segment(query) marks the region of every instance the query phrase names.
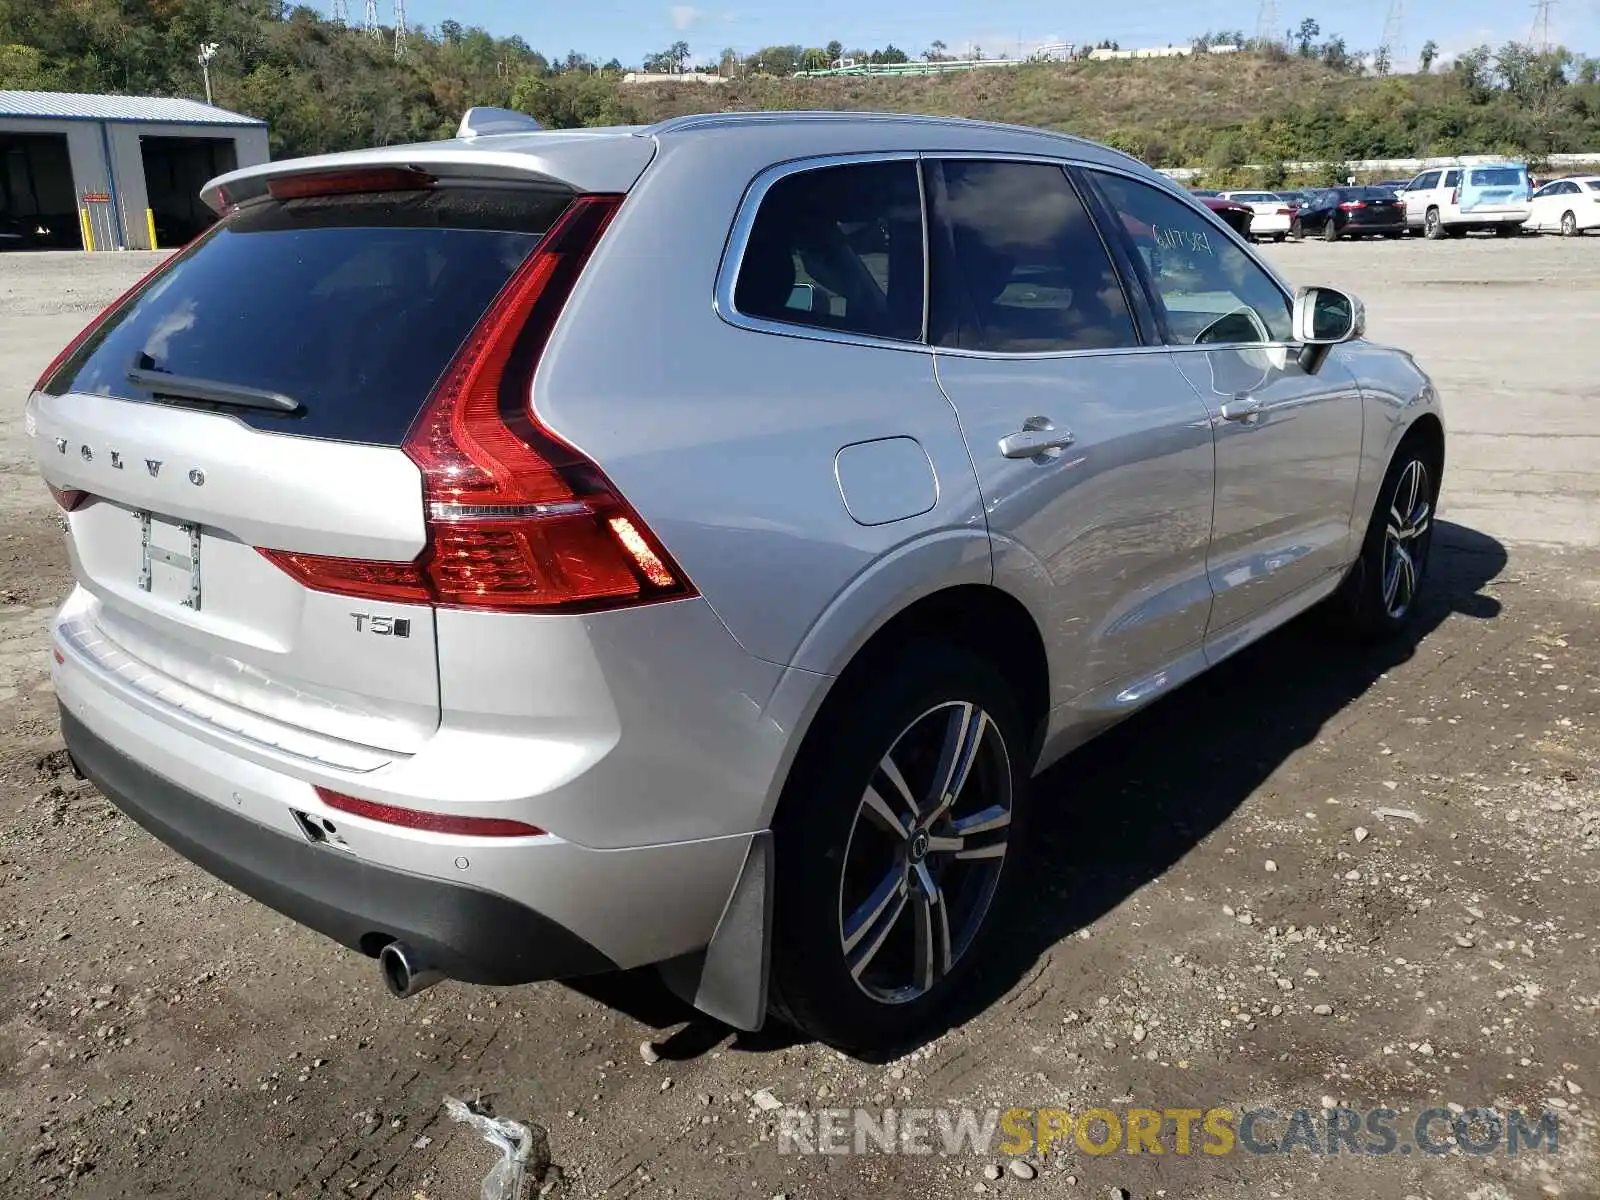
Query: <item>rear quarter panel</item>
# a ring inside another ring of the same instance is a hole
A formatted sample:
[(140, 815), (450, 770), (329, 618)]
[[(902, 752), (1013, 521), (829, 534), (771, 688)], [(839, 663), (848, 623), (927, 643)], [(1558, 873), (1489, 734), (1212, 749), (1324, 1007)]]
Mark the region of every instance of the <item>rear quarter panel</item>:
[[(540, 419), (598, 462), (663, 543), (745, 650), (756, 657), (829, 675), (840, 669), (867, 629), (914, 595), (950, 582), (989, 581), (991, 570), (985, 520), (972, 466), (954, 411), (937, 388), (930, 354), (769, 334), (736, 327), (718, 316), (714, 299), (718, 270), (742, 197), (753, 178), (784, 155), (768, 129), (669, 141), (625, 202), (563, 314), (533, 384)], [(835, 473), (836, 454), (848, 444), (902, 436), (919, 441), (937, 479), (935, 506), (918, 516), (876, 525), (859, 524), (845, 507)], [(814, 153), (895, 148), (834, 142)]]

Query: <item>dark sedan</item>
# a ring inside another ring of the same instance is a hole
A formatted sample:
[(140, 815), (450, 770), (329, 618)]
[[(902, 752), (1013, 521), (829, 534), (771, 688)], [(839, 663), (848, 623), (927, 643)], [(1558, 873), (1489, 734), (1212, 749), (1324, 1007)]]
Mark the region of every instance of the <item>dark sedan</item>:
[(1298, 210), (1292, 223), (1291, 237), (1320, 236), (1329, 241), (1370, 236), (1401, 237), (1406, 229), (1405, 204), (1388, 188), (1368, 186), (1335, 188), (1319, 192), (1310, 204)]

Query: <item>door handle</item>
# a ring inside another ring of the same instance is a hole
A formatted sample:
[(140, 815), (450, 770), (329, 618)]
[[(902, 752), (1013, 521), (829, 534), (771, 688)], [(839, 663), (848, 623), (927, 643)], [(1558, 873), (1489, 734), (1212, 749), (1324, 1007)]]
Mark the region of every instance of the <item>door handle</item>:
[(1050, 419), (1045, 417), (1030, 417), (1024, 422), (1022, 430), (999, 439), (999, 447), (1002, 455), (1011, 459), (1047, 459), (1059, 457), (1063, 449), (1072, 445), (1075, 439), (1071, 432), (1056, 429)]
[(1263, 410), (1262, 402), (1255, 397), (1241, 394), (1224, 403), (1221, 407), (1221, 415), (1224, 420), (1248, 424), (1253, 424), (1258, 421)]

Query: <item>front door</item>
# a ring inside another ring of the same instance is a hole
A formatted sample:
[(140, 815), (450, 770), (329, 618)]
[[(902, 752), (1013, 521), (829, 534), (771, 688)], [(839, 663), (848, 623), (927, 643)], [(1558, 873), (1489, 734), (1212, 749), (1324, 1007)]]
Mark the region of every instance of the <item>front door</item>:
[(1142, 335), (1129, 297), (1080, 195), (1060, 165), (947, 158), (924, 161), (925, 189), (930, 201), (931, 281), (930, 333), (940, 383), (957, 411), (976, 468), (990, 530), (1000, 546), (1018, 547), (1046, 581), (1051, 611), (1042, 628), (1061, 682), (1058, 704), (1111, 690), (1142, 694), (1165, 686), (1160, 669), (1190, 652), (1198, 664), (1210, 603), (1206, 564), (1213, 499), (1212, 433), (1205, 407), (1149, 330)]
[(1363, 402), (1354, 378), (1334, 350), (1314, 375), (1299, 366), (1289, 295), (1251, 254), (1213, 225), (1209, 215), (1160, 188), (1107, 172), (1089, 172), (1121, 220), (1163, 315), (1175, 362), (1209, 413), (1214, 428), (1217, 482), (1208, 572), (1214, 599), (1207, 640), (1223, 648), (1251, 635), (1256, 618), (1274, 617), (1300, 594), (1344, 568), (1353, 556), (1352, 519), (1363, 432)]
[(1402, 193), (1406, 209), (1406, 219), (1408, 226), (1419, 227), (1423, 225), (1427, 208), (1431, 202), (1430, 198), (1441, 177), (1441, 171), (1424, 172), (1414, 179)]

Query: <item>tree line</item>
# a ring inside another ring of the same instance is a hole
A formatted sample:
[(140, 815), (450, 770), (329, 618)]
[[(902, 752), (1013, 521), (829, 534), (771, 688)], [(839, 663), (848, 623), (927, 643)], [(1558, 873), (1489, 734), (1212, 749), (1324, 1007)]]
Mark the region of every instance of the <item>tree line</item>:
[[(1206, 166), (1221, 177), (1247, 164), (1503, 151), (1537, 158), (1555, 152), (1600, 150), (1600, 60), (1518, 43), (1478, 47), (1441, 66), (1434, 43), (1423, 46), (1419, 73), (1397, 74), (1381, 52), (1357, 52), (1311, 17), (1269, 44), (1226, 30), (1196, 36), (1193, 46), (1240, 45), (1241, 53), (1134, 62), (1022, 63), (1009, 70), (909, 79), (793, 78), (847, 60), (894, 64), (911, 60), (898, 46), (854, 50), (837, 41), (820, 47), (778, 45), (697, 64), (682, 41), (636, 65), (661, 73), (699, 68), (725, 76), (723, 85), (625, 85), (622, 61), (537, 51), (519, 36), (501, 37), (450, 19), (434, 30), (409, 29), (404, 55), (397, 58), (391, 29), (374, 38), (283, 0), (0, 0), (0, 88), (188, 96), (203, 95), (196, 50), (203, 41), (219, 45), (210, 65), (216, 104), (267, 120), (275, 158), (451, 135), (463, 111), (474, 103), (519, 108), (552, 128), (642, 122), (705, 108), (835, 107), (925, 111), (1034, 124), (1107, 140), (1158, 166)], [(931, 61), (986, 53), (933, 41), (918, 57)]]

